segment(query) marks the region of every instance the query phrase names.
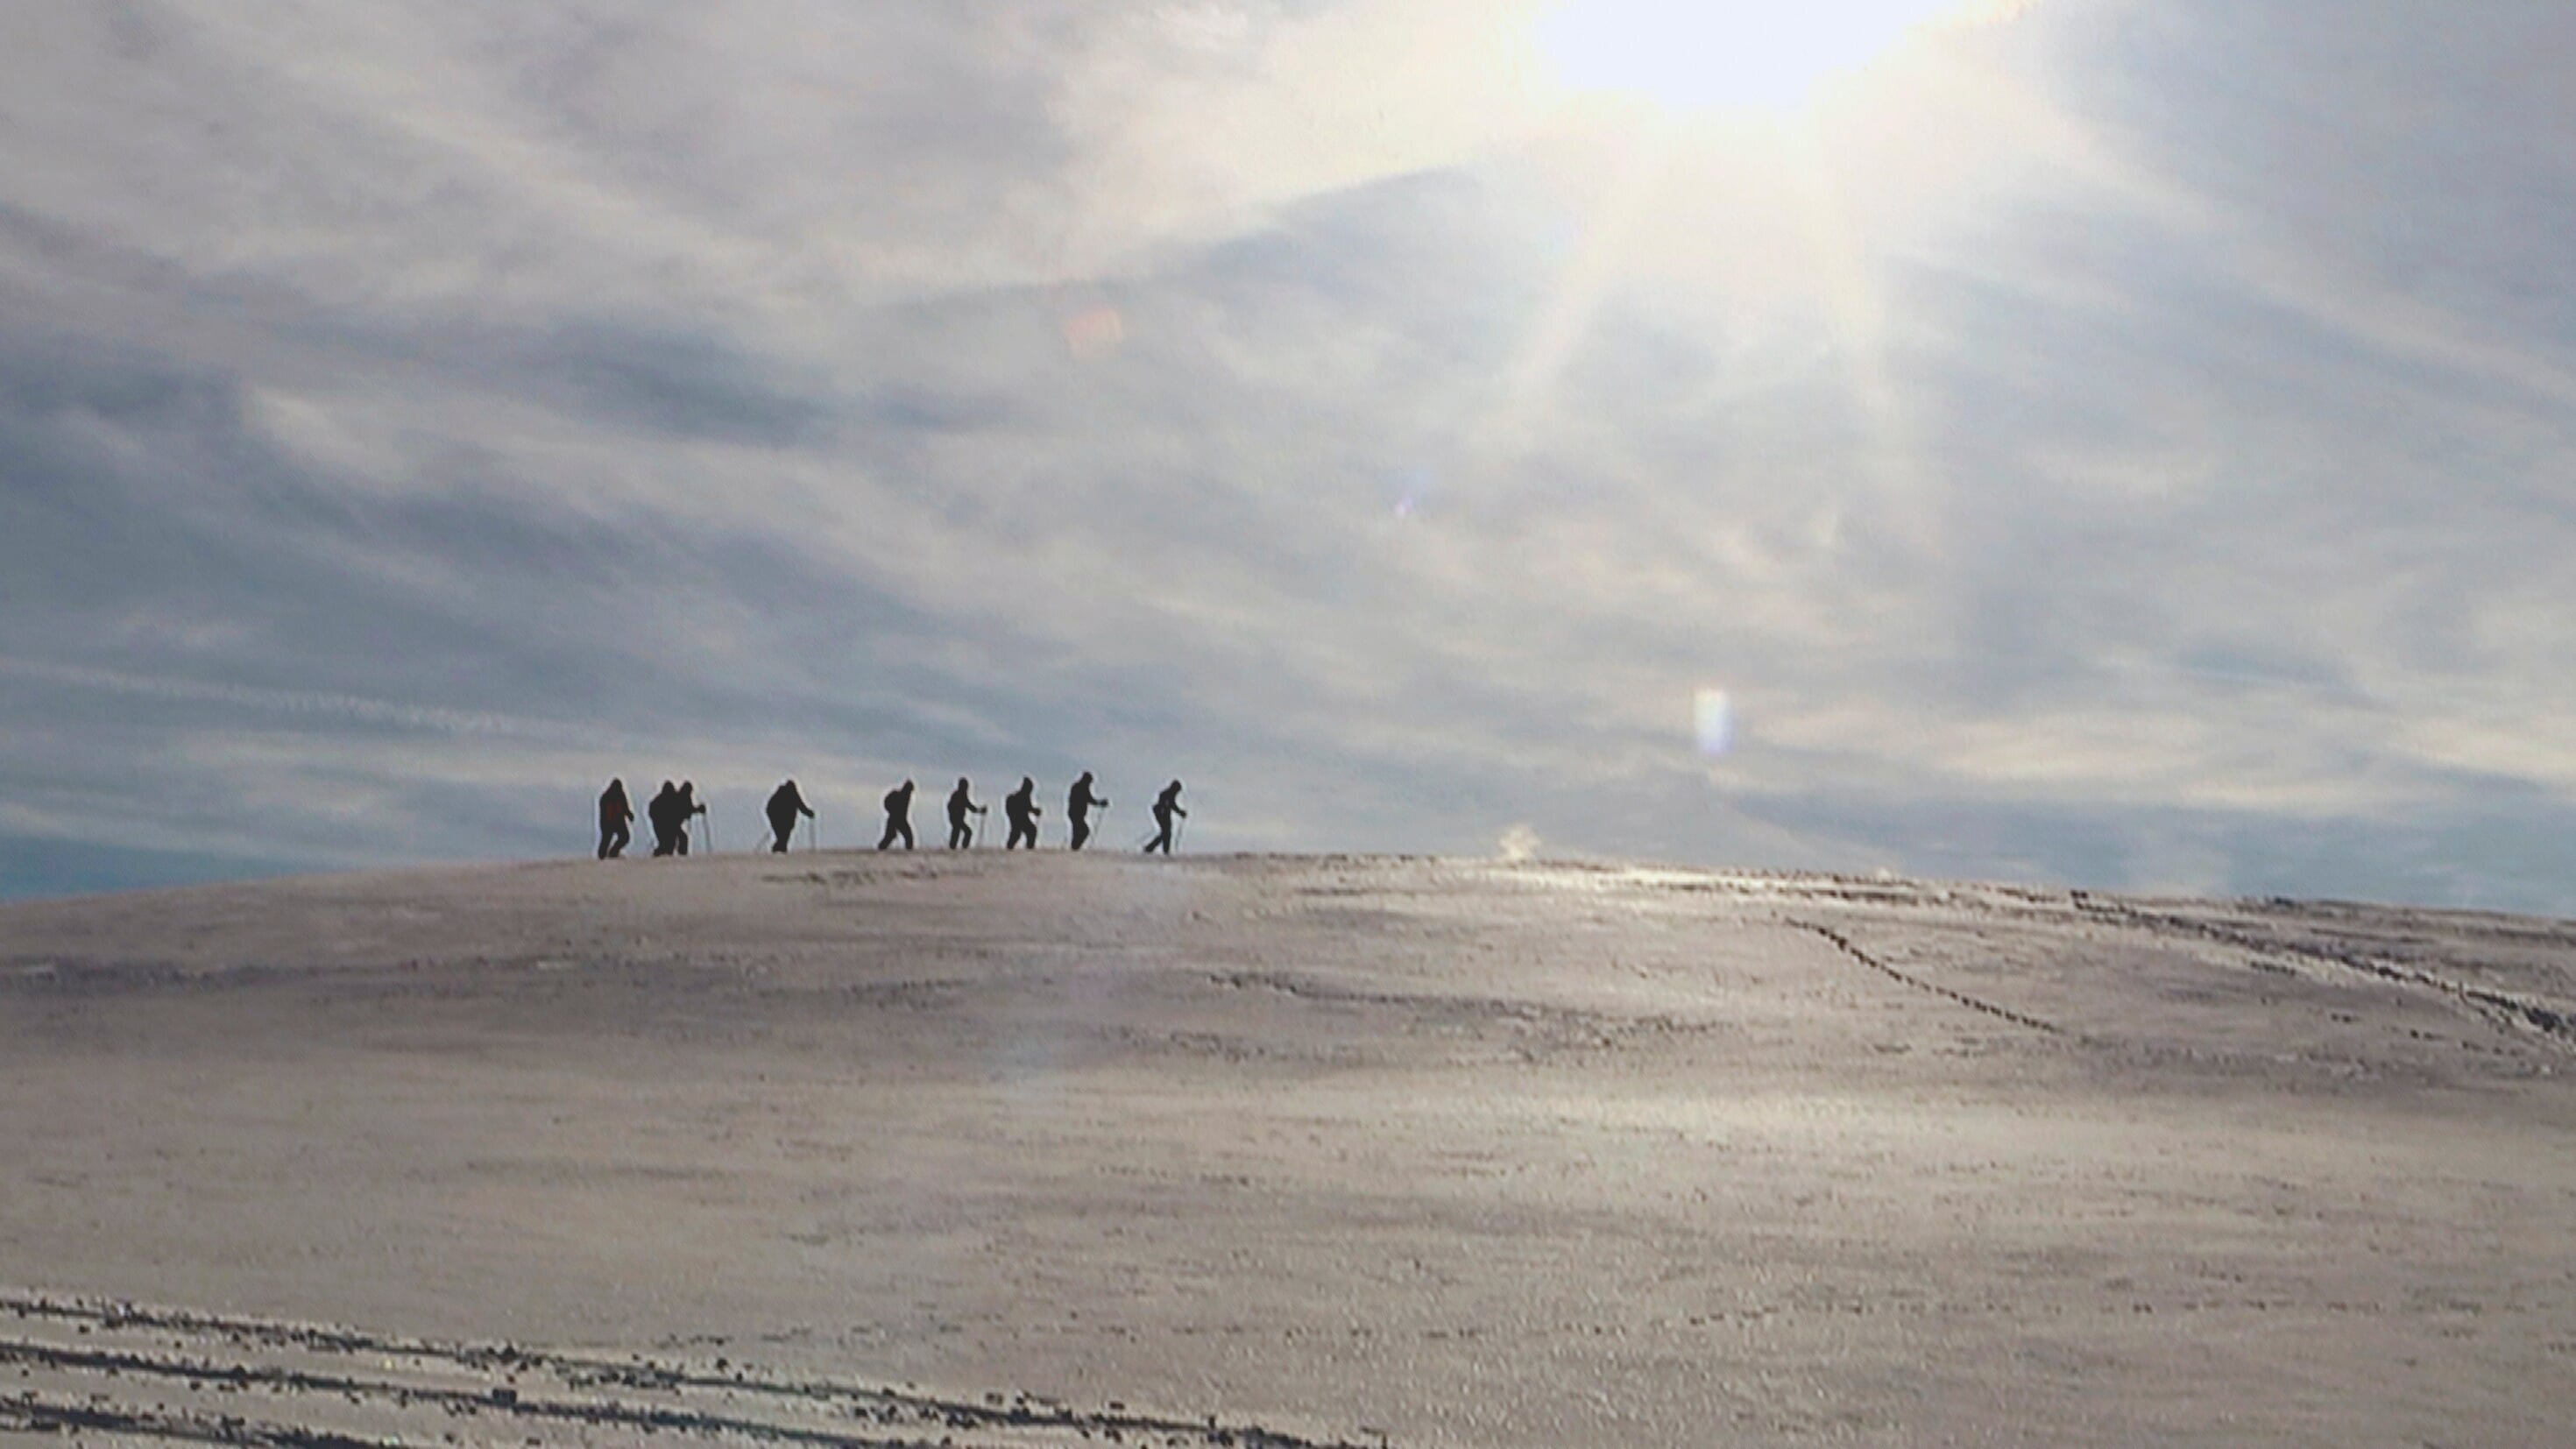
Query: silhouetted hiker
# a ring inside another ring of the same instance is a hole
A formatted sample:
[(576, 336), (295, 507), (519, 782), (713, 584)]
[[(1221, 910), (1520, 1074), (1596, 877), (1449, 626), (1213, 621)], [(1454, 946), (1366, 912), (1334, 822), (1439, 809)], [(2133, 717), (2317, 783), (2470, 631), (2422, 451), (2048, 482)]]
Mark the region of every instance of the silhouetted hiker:
[(602, 860), (617, 858), (631, 841), (631, 825), (636, 817), (621, 778), (613, 778), (598, 801), (600, 837), (596, 856)]
[[(709, 807), (695, 798), (693, 782), (684, 780), (680, 784), (675, 796), (674, 813), (677, 832), (674, 839), (676, 855), (687, 856), (690, 852), (689, 822), (692, 817), (706, 815)], [(712, 844), (710, 828), (710, 849)]]
[(913, 849), (915, 844), (912, 827), (909, 821), (909, 810), (915, 788), (914, 782), (908, 779), (901, 786), (887, 793), (883, 802), (887, 817), (886, 830), (876, 848), (881, 851), (887, 849), (899, 838), (907, 851)]
[(1041, 812), (1034, 802), (1034, 780), (1024, 776), (1019, 788), (1006, 797), (1006, 813), (1010, 829), (1006, 842), (1006, 849), (1019, 848), (1023, 843), (1034, 850), (1038, 842), (1036, 819)]
[(766, 803), (766, 815), (773, 832), (772, 853), (787, 853), (799, 816), (815, 819), (815, 813), (803, 799), (795, 781), (791, 778), (778, 787)]
[(1068, 817), (1071, 828), (1071, 850), (1080, 851), (1091, 836), (1089, 813), (1096, 806), (1105, 810), (1110, 803), (1108, 799), (1094, 793), (1092, 772), (1084, 771), (1072, 786), (1068, 798)]
[(1168, 856), (1173, 848), (1174, 817), (1187, 818), (1188, 812), (1177, 803), (1182, 790), (1182, 782), (1175, 779), (1160, 792), (1152, 808), (1152, 814), (1159, 832), (1145, 847), (1145, 853), (1152, 853), (1159, 849)]
[(961, 777), (947, 801), (947, 813), (951, 829), (947, 847), (953, 850), (971, 846), (974, 833), (967, 822), (969, 814), (980, 815), (989, 814), (988, 808), (972, 803), (968, 778)]
[(680, 854), (676, 839), (685, 828), (679, 811), (677, 790), (671, 781), (665, 780), (656, 795), (648, 802), (647, 811), (648, 822), (654, 836), (653, 856), (658, 858)]

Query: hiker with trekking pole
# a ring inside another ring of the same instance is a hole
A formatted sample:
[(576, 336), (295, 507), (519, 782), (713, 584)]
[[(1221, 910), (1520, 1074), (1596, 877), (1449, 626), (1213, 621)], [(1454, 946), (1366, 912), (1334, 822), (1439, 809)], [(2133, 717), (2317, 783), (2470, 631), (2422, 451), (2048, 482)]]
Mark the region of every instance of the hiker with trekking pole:
[(1019, 788), (1006, 797), (1006, 812), (1009, 828), (1005, 849), (1038, 848), (1037, 818), (1043, 812), (1034, 802), (1034, 778), (1024, 776)]
[(604, 860), (618, 858), (632, 839), (631, 828), (636, 816), (621, 778), (613, 778), (598, 802), (600, 839), (597, 848), (597, 859)]
[(1178, 800), (1183, 788), (1181, 781), (1174, 779), (1159, 793), (1152, 808), (1152, 814), (1159, 831), (1144, 848), (1144, 853), (1151, 854), (1159, 850), (1168, 856), (1172, 853), (1175, 842), (1175, 817), (1186, 819), (1188, 812), (1179, 805)]
[(791, 778), (784, 782), (768, 799), (765, 812), (773, 833), (772, 853), (788, 853), (799, 816), (810, 819), (816, 818), (815, 813), (803, 798), (795, 781)]
[(684, 857), (690, 853), (689, 829), (692, 817), (699, 817), (703, 822), (706, 854), (713, 854), (717, 849), (713, 834), (711, 813), (707, 804), (696, 799), (694, 782), (683, 780), (677, 789), (673, 809), (679, 829), (675, 842), (676, 854)]
[(1089, 813), (1096, 806), (1104, 815), (1111, 804), (1109, 800), (1096, 794), (1093, 787), (1094, 775), (1086, 770), (1074, 783), (1069, 793), (1067, 813), (1071, 829), (1070, 849), (1079, 852), (1093, 834)]
[(899, 839), (906, 851), (913, 850), (915, 843), (913, 829), (909, 820), (909, 811), (915, 788), (914, 782), (908, 778), (897, 788), (888, 792), (883, 801), (887, 819), (885, 830), (877, 846), (878, 851), (886, 850)]
[(679, 854), (675, 838), (682, 828), (677, 813), (677, 788), (667, 778), (648, 802), (645, 813), (654, 839), (651, 855), (657, 858)]
[(960, 776), (956, 788), (948, 798), (947, 811), (950, 827), (948, 848), (952, 850), (972, 847), (975, 832), (968, 823), (968, 815), (989, 815), (988, 807), (977, 805), (972, 801), (969, 779)]

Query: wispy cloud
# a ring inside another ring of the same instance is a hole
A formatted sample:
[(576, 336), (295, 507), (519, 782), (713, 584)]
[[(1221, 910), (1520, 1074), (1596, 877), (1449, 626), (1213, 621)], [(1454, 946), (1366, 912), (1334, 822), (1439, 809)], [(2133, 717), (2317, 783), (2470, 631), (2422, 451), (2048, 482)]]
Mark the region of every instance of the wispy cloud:
[(0, 674), (28, 684), (142, 697), (171, 703), (219, 705), (320, 721), (335, 721), (449, 735), (536, 738), (567, 735), (569, 727), (531, 720), (398, 703), (338, 693), (271, 689), (167, 676), (146, 676), (110, 670), (0, 656)]
[[(2573, 909), (2570, 625), (2565, 220), (2570, 105), (2535, 57), (2566, 27), (2540, 7), (2043, 3), (1932, 33), (1788, 119), (1680, 114), (1551, 84), (1526, 6), (1419, 0), (930, 6), (782, 0), (745, 10), (464, 3), (396, 12), (290, 0), (211, 8), (138, 2), (31, 11), (0, 63), (0, 767), (19, 786), (0, 836), (85, 850), (81, 883), (281, 867), (576, 849), (589, 797), (612, 771), (752, 792), (788, 772), (854, 814), (902, 774), (1190, 781), (1200, 845), (1489, 850), (1514, 825), (1558, 850), (2217, 888), (2392, 894)], [(1729, 747), (1704, 754), (1693, 703), (1728, 699)]]

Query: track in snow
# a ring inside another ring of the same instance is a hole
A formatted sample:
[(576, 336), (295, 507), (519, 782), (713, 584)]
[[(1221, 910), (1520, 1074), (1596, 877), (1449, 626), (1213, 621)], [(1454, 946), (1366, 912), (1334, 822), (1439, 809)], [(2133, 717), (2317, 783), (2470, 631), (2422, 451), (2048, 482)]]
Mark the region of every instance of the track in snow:
[(968, 1401), (868, 1385), (773, 1375), (726, 1358), (707, 1363), (585, 1356), (502, 1343), (436, 1342), (335, 1327), (19, 1292), (0, 1294), (0, 1432), (134, 1441), (309, 1449), (486, 1443), (746, 1444), (872, 1449), (925, 1444), (1020, 1449), (1102, 1443), (1167, 1446), (1171, 1449), (1356, 1449), (1253, 1426), (1160, 1417), (1115, 1403), (1095, 1410), (999, 1392)]

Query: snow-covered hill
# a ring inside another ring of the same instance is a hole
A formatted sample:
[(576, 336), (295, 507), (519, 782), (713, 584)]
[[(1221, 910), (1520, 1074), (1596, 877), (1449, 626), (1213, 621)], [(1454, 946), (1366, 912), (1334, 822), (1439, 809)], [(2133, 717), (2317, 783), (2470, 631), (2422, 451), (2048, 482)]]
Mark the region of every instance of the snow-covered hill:
[(0, 909), (0, 1428), (240, 1443), (522, 1441), (820, 1443), (1331, 1442), (1441, 1445), (2557, 1443), (2576, 1402), (2576, 924), (2371, 907), (2160, 900), (1887, 881), (1451, 860), (821, 854), (499, 867), (275, 883)]

